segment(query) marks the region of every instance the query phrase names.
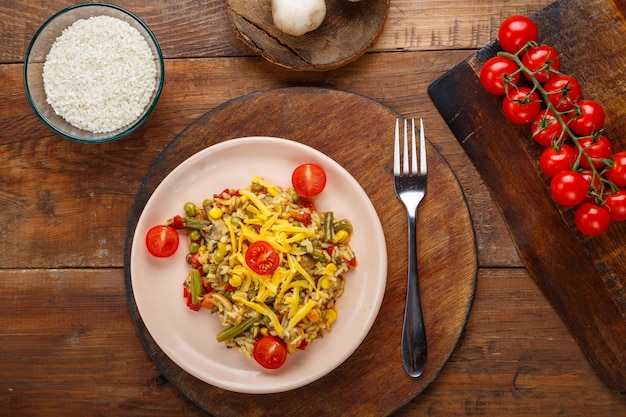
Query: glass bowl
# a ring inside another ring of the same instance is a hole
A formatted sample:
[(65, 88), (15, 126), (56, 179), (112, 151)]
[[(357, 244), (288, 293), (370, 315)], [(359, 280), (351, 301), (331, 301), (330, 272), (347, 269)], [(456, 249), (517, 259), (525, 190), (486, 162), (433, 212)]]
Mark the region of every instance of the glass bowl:
[[(164, 81), (164, 64), (162, 54), (157, 40), (146, 24), (136, 16), (124, 9), (114, 5), (102, 3), (82, 3), (67, 8), (57, 13), (44, 23), (34, 36), (26, 52), (24, 66), (24, 82), (27, 97), (36, 115), (55, 133), (72, 140), (85, 143), (100, 143), (116, 140), (132, 132), (145, 122), (155, 107), (161, 94)], [(71, 124), (55, 112), (52, 106), (48, 101), (43, 79), (44, 65), (48, 55), (54, 43), (64, 30), (79, 20), (96, 16), (107, 16), (115, 18), (127, 23), (138, 31), (145, 40), (154, 57), (156, 73), (155, 87), (149, 100), (138, 117), (126, 125), (105, 133), (98, 133), (78, 127), (77, 123)]]

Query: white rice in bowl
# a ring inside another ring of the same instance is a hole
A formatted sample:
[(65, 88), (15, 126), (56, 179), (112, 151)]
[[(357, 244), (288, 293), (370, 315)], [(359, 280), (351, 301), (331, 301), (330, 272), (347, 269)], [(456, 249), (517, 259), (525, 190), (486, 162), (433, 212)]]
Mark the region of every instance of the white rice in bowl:
[(154, 56), (148, 44), (139, 31), (126, 22), (110, 16), (96, 16), (79, 20), (66, 29), (55, 41), (45, 61), (43, 72), (44, 87), (47, 97), (47, 101), (58, 115), (75, 127), (95, 133), (105, 133), (117, 130), (130, 124), (139, 118), (149, 103), (157, 84), (157, 70)]

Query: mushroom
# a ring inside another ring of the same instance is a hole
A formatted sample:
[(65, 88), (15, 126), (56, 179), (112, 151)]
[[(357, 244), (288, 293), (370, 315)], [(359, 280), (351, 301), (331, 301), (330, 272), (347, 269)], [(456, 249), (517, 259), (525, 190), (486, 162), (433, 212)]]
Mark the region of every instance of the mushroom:
[(325, 0), (272, 0), (272, 14), (274, 23), (279, 30), (287, 34), (295, 36), (299, 36), (316, 29), (322, 24), (326, 14), (326, 5)]

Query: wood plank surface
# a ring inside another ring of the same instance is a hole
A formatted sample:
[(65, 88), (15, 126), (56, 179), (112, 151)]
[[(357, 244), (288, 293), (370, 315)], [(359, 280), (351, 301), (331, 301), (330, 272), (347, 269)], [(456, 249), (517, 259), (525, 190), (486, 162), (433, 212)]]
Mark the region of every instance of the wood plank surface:
[[(540, 173), (539, 158), (543, 149), (531, 140), (529, 126), (515, 126), (507, 122), (501, 110), (501, 97), (492, 96), (483, 91), (477, 74), (485, 61), (496, 54), (499, 48), (498, 43), (492, 43), (444, 76), (430, 87), (431, 96), (488, 185), (506, 220), (525, 265), (559, 313), (601, 376), (614, 391), (626, 393), (626, 262), (624, 257), (626, 222), (614, 222), (604, 234), (591, 239), (577, 232), (573, 218), (573, 210), (557, 205), (550, 196), (549, 183)], [(623, 39), (626, 29), (623, 11), (610, 0), (592, 1), (558, 1), (534, 16), (540, 31), (540, 42), (553, 46), (561, 54), (562, 70), (576, 77), (583, 87), (583, 96), (601, 103), (606, 112), (605, 133), (612, 142), (615, 152), (626, 149), (626, 125), (621, 113), (626, 105), (626, 100), (617, 87), (624, 74), (624, 50)], [(604, 62), (614, 71), (600, 72), (588, 63), (594, 59)], [(508, 125), (506, 140), (502, 140), (502, 124)], [(587, 51), (585, 59), (581, 60), (577, 51)], [(554, 29), (567, 28), (567, 36)], [(511, 163), (511, 155), (516, 155), (514, 167)], [(597, 30), (588, 32), (589, 24)], [(583, 24), (580, 17), (583, 13), (586, 17)]]
[(499, 210), (473, 164), (426, 93), (429, 85), (495, 37), (499, 23), (512, 13), (530, 15), (548, 5), (551, 0), (474, 0), (467, 2), (448, 0), (392, 0), (384, 31), (371, 50), (356, 61), (337, 70), (319, 73), (295, 72), (272, 65), (238, 40), (230, 26), (224, 0), (116, 1), (146, 21), (158, 38), (166, 59), (166, 81), (161, 100), (148, 122), (126, 139), (97, 146), (80, 145), (50, 134), (30, 109), (23, 90), (22, 61), (30, 39), (44, 21), (59, 10), (77, 2), (63, 0), (3, 0), (0, 5), (0, 256), (0, 416), (206, 416), (205, 412), (183, 396), (160, 371), (146, 351), (134, 326), (125, 295), (123, 264), (125, 235), (135, 195), (152, 162), (181, 131), (208, 111), (235, 97), (279, 87), (318, 85), (363, 94), (407, 117), (424, 117), (428, 138), (448, 162), (464, 190), (476, 236), (479, 268), (475, 298), (461, 343), (435, 380), (421, 394), (391, 415), (396, 416), (611, 416), (626, 415), (626, 398), (615, 394), (600, 379), (558, 315), (526, 271)]

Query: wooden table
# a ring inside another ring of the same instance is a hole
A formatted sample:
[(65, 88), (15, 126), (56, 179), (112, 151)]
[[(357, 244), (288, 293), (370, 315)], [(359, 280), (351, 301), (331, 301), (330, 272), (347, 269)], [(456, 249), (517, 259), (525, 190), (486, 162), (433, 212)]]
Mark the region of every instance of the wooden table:
[(278, 87), (309, 85), (337, 88), (368, 96), (408, 117), (424, 117), (429, 138), (447, 160), (464, 188), (476, 234), (479, 268), (475, 298), (462, 342), (434, 382), (420, 395), (392, 415), (397, 416), (443, 415), (447, 416), (626, 415), (626, 398), (611, 392), (597, 376), (561, 320), (525, 270), (499, 212), (477, 172), (427, 96), (427, 87), (438, 77), (495, 37), (499, 23), (510, 14), (532, 14), (550, 3), (545, 0), (521, 0), (509, 2), (477, 0), (470, 2), (392, 0), (386, 27), (373, 49), (354, 63), (330, 72), (292, 72), (265, 61), (238, 41), (231, 30), (223, 0), (117, 1), (143, 19), (158, 37), (165, 57), (166, 83), (158, 107), (145, 125), (126, 139), (103, 145), (79, 145), (52, 134), (31, 111), (24, 93), (22, 75), (24, 53), (33, 34), (50, 15), (74, 2), (60, 1), (8, 0), (0, 4), (0, 187), (0, 376), (0, 415), (67, 416), (109, 415), (124, 416), (195, 416), (206, 415), (168, 383), (147, 354), (138, 337), (126, 302), (123, 265), (125, 233), (134, 198), (154, 158), (188, 125), (218, 105), (242, 95)]

